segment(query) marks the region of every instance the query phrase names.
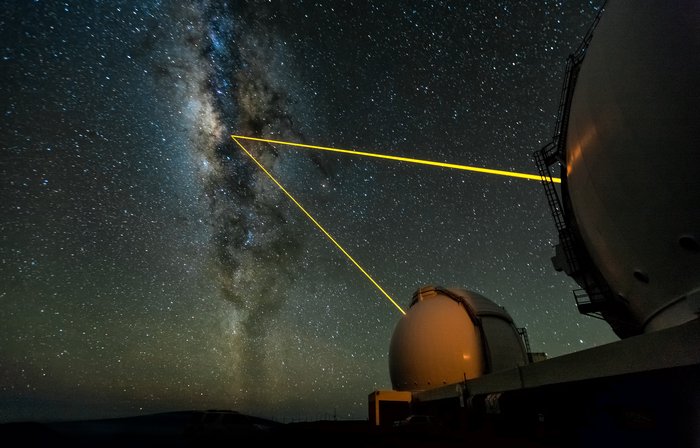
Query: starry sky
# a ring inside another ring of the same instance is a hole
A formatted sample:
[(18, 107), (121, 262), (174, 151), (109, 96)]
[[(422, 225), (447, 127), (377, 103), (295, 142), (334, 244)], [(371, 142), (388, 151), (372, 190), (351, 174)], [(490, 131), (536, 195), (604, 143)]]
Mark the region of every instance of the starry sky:
[[(365, 418), (367, 393), (390, 386), (387, 357), (390, 336), (400, 314), (233, 144), (231, 133), (533, 173), (532, 153), (551, 140), (566, 57), (581, 41), (602, 2), (577, 0), (433, 2), (294, 1), (0, 1), (0, 114), (0, 420), (103, 417), (169, 410), (223, 408), (278, 418)], [(244, 143), (402, 306), (407, 307), (414, 290), (427, 283), (474, 289), (507, 308), (519, 326), (527, 327), (533, 349), (555, 356), (615, 340), (605, 323), (578, 315), (570, 291), (577, 285), (551, 267), (555, 230), (541, 186), (537, 182), (254, 143)]]

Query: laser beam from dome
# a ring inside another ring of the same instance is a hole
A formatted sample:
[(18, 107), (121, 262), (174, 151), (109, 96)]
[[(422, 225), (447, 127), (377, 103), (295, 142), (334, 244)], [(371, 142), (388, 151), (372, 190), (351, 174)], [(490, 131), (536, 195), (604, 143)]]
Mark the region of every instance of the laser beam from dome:
[(334, 238), (283, 186), (238, 140), (237, 136), (231, 135), (231, 137), (234, 141), (243, 151), (281, 190), (309, 219), (357, 268), (404, 316), (406, 313), (403, 309), (370, 275)]
[[(252, 137), (237, 135), (230, 135), (234, 140), (239, 139), (289, 146), (308, 149), (313, 149), (331, 152), (397, 161), (425, 165), (458, 170), (475, 172), (539, 181), (549, 181), (549, 179), (539, 175), (492, 169), (472, 166), (448, 163), (427, 160), (360, 151), (313, 145), (299, 143)], [(561, 183), (561, 178), (552, 177), (550, 182), (557, 183)]]

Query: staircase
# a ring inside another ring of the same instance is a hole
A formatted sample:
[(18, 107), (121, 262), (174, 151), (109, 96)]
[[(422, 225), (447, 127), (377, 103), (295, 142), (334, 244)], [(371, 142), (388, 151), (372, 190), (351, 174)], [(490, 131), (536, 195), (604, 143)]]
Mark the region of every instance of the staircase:
[[(560, 96), (554, 134), (551, 142), (535, 152), (534, 159), (539, 172), (549, 207), (558, 233), (559, 247), (565, 259), (566, 267), (560, 265), (558, 269), (564, 269), (567, 274), (575, 279), (584, 288), (573, 291), (578, 310), (583, 314), (602, 319), (601, 311), (605, 308), (609, 298), (604, 285), (600, 285), (582, 264), (581, 257), (586, 257), (585, 248), (581, 248), (577, 240), (577, 231), (571, 227), (575, 225), (567, 215), (563, 205), (563, 198), (552, 180), (552, 166), (557, 164), (561, 167), (566, 165), (566, 140), (575, 85), (594, 30), (600, 19), (604, 6), (602, 7), (577, 50), (568, 57), (565, 74)], [(567, 185), (566, 170), (562, 170), (562, 194), (565, 194)]]

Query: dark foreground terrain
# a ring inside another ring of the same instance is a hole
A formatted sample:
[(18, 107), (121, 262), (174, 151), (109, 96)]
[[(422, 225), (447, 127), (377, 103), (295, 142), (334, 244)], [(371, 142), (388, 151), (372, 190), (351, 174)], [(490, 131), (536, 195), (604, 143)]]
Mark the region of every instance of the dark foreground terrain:
[[(129, 448), (159, 446), (264, 446), (269, 443), (279, 446), (340, 446), (363, 447), (419, 447), (426, 446), (445, 447), (472, 446), (504, 447), (515, 446), (521, 447), (540, 446), (540, 443), (488, 432), (467, 432), (439, 426), (412, 428), (374, 428), (366, 421), (321, 421), (283, 424), (230, 411), (186, 411), (125, 418), (70, 422), (43, 423), (31, 422), (8, 423), (0, 425), (0, 446), (80, 446), (125, 447)], [(558, 445), (546, 443), (545, 447)]]

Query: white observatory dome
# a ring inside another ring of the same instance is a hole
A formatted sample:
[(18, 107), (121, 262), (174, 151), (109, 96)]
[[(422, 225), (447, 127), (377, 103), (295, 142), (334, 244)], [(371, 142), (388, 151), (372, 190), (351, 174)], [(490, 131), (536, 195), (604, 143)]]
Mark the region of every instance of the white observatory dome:
[(512, 320), (505, 309), (476, 293), (460, 289), (449, 289), (433, 286), (428, 286), (420, 289), (414, 294), (410, 308), (396, 325), (391, 341), (389, 354), (390, 376), (394, 389), (404, 391), (424, 390), (475, 378), (484, 374), (525, 364), (527, 359), (522, 341)]
[(570, 197), (573, 217), (592, 262), (606, 282), (615, 305), (628, 310), (628, 315), (613, 315), (607, 320), (622, 337), (667, 328), (697, 318), (700, 307), (700, 162), (698, 117), (700, 105), (700, 2), (689, 0), (670, 2), (659, 0), (644, 2), (626, 0), (609, 2), (581, 66), (573, 94), (566, 143), (566, 179), (562, 185)]

